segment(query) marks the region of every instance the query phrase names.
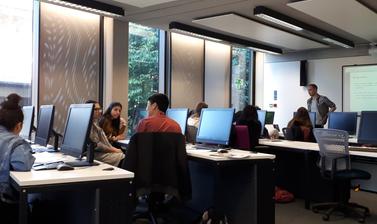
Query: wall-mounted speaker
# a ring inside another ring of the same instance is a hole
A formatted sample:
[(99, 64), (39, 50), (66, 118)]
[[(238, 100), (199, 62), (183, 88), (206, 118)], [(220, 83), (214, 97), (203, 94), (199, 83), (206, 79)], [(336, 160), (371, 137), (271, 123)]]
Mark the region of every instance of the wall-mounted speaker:
[(306, 86), (307, 84), (308, 79), (307, 76), (307, 60), (301, 60), (300, 63), (300, 86)]

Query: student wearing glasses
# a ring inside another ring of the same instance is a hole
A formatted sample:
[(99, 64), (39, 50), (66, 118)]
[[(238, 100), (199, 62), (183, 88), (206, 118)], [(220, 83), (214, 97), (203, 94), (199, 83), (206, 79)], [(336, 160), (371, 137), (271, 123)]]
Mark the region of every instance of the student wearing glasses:
[(100, 118), (102, 113), (102, 109), (100, 105), (97, 101), (89, 100), (85, 103), (93, 103), (94, 105), (93, 119), (92, 126), (90, 134), (90, 139), (95, 145), (95, 149), (94, 158), (99, 161), (115, 166), (119, 166), (124, 158), (125, 156), (121, 149), (119, 149), (111, 145), (106, 135), (103, 130), (99, 125), (98, 122)]

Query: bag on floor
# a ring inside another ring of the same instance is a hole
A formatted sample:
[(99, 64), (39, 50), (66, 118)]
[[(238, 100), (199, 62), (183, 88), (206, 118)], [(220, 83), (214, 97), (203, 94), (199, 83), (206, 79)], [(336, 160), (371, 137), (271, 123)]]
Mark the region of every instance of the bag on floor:
[(275, 187), (275, 193), (274, 200), (278, 203), (286, 203), (294, 201), (294, 195), (286, 190), (283, 189), (278, 187)]

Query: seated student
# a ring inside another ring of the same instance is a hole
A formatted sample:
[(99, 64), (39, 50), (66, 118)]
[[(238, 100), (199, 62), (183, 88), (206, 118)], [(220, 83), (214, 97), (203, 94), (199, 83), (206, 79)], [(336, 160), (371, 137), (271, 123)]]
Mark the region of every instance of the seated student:
[(136, 132), (168, 132), (181, 133), (181, 128), (177, 122), (169, 118), (165, 114), (169, 105), (169, 98), (165, 95), (160, 93), (156, 93), (149, 97), (148, 100), (146, 109), (148, 114), (148, 117), (141, 120), (136, 128)]
[(116, 143), (118, 140), (122, 140), (126, 138), (126, 121), (121, 117), (122, 105), (118, 102), (114, 102), (110, 104), (110, 105), (106, 110), (102, 117), (99, 120), (99, 126), (102, 128), (106, 135), (110, 143), (114, 146), (118, 148), (120, 148), (120, 146)]
[(12, 223), (17, 222), (17, 206), (15, 206), (16, 200), (17, 202), (16, 196), (10, 184), (10, 171), (30, 171), (35, 160), (31, 153), (31, 149), (30, 144), (20, 137), (19, 134), (21, 130), (24, 117), (22, 110), (19, 104), (21, 97), (16, 94), (10, 94), (5, 101), (1, 103), (0, 107), (0, 210), (2, 215), (1, 217), (2, 223)]
[(188, 118), (187, 123), (188, 126), (193, 126), (197, 128), (199, 127), (200, 118), (201, 112), (203, 108), (208, 108), (208, 106), (205, 102), (202, 102), (198, 103), (195, 109), (193, 114)]
[(287, 128), (287, 134), (286, 138), (289, 140), (304, 141), (313, 142), (315, 141), (314, 136), (312, 131), (313, 127), (311, 122), (310, 119), (309, 114), (307, 109), (303, 107), (299, 107), (301, 108), (298, 108), (297, 112), (291, 121), (289, 121)]
[(248, 127), (249, 137), (250, 149), (252, 149), (256, 146), (259, 145), (259, 140), (261, 132), (261, 124), (259, 120), (258, 121), (257, 107), (250, 105), (246, 105), (243, 110), (241, 114), (236, 122), (236, 125), (247, 125)]
[(95, 148), (94, 158), (99, 161), (115, 166), (119, 166), (121, 161), (122, 161), (125, 156), (123, 152), (119, 149), (112, 146), (108, 140), (103, 130), (99, 127), (98, 122), (98, 121), (101, 116), (101, 107), (99, 103), (93, 100), (89, 100), (85, 102), (88, 103), (93, 103), (94, 105), (93, 120), (90, 135), (90, 140), (96, 145)]

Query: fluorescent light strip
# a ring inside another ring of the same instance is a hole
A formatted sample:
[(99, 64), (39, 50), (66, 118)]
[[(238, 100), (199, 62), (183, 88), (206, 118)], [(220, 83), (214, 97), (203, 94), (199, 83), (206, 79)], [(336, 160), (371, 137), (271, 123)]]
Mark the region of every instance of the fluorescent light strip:
[(116, 14), (101, 10), (92, 8), (85, 6), (68, 2), (63, 1), (59, 0), (46, 0), (49, 2), (56, 4), (65, 6), (69, 6), (69, 7), (86, 11), (99, 14), (106, 15), (112, 17), (123, 17), (120, 15)]
[(330, 43), (346, 48), (352, 48), (352, 46), (347, 45), (333, 39), (329, 38), (323, 38), (322, 40), (326, 41), (326, 42)]
[(297, 31), (301, 31), (304, 29), (300, 27), (299, 27), (278, 19), (265, 14), (259, 14), (255, 15), (266, 20), (283, 26), (294, 30)]
[(221, 42), (222, 40), (216, 38), (210, 37), (203, 35), (191, 32), (178, 29), (171, 29), (172, 32), (180, 33), (182, 34), (186, 34), (191, 36), (200, 38), (209, 40), (217, 42)]

